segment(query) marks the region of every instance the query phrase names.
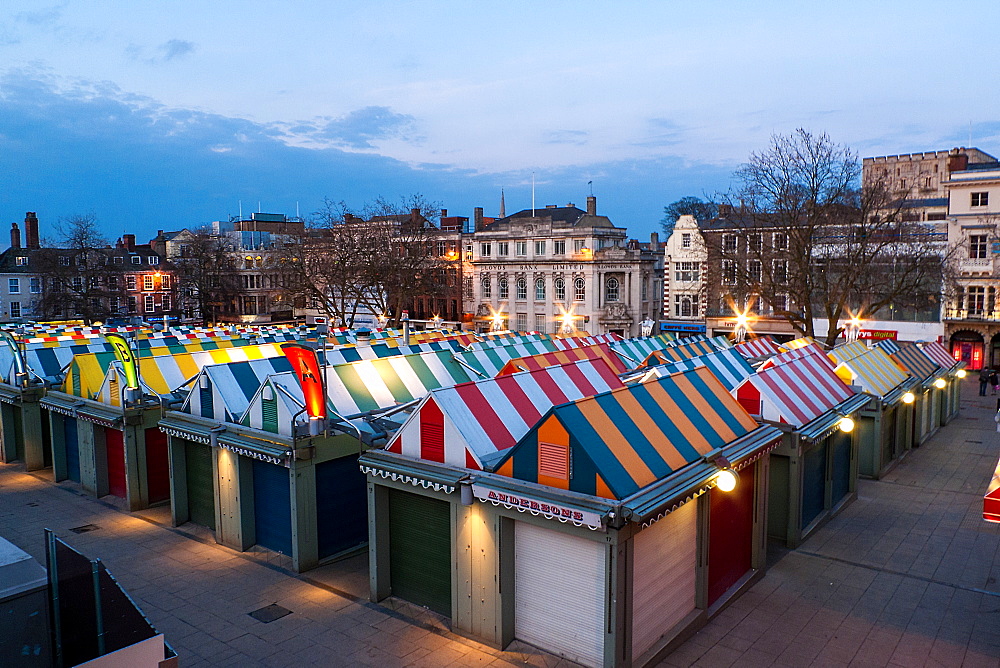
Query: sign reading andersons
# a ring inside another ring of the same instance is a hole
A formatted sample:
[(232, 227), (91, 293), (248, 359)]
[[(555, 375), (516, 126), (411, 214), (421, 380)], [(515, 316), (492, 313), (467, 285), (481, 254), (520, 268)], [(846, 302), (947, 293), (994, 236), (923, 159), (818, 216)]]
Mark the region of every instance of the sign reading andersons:
[(507, 492), (503, 492), (473, 483), (472, 488), (475, 497), (481, 501), (486, 501), (512, 508), (520, 509), (548, 517), (585, 525), (595, 529), (602, 528), (601, 515), (594, 512), (559, 505), (549, 502)]

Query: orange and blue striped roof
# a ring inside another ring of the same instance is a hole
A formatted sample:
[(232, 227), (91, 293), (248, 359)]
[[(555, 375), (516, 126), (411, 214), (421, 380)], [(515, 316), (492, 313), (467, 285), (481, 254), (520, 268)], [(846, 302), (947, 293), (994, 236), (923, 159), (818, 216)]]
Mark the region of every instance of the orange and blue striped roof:
[(611, 352), (607, 344), (596, 344), (587, 346), (571, 348), (512, 359), (501, 368), (497, 375), (505, 375), (522, 371), (531, 370), (588, 359), (603, 359), (619, 374), (628, 371), (629, 367), (616, 355)]
[(942, 368), (914, 343), (901, 343), (893, 342), (897, 351), (889, 353), (891, 357), (911, 375), (917, 378), (924, 383), (931, 381)]
[(565, 433), (572, 463), (566, 489), (587, 494), (623, 499), (701, 459), (707, 454), (758, 428), (758, 424), (736, 401), (707, 368), (701, 367), (645, 383), (628, 386), (554, 407), (530, 432), (495, 465), (494, 472), (518, 479), (551, 484), (544, 474), (540, 482), (540, 443), (560, 439), (554, 434)]
[(680, 361), (715, 352), (720, 349), (712, 339), (705, 339), (680, 345), (673, 345), (654, 351), (644, 359), (640, 366), (650, 366)]
[(754, 373), (754, 369), (749, 363), (734, 347), (676, 362), (650, 367), (648, 373), (642, 377), (644, 381), (703, 366), (709, 369), (729, 391), (733, 391)]

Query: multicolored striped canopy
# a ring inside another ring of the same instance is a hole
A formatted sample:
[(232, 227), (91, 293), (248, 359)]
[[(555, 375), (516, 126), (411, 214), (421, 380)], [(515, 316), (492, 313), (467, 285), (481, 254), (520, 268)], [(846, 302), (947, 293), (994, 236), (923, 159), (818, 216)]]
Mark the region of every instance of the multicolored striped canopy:
[(593, 345), (572, 348), (525, 357), (513, 359), (507, 362), (497, 375), (506, 375), (522, 371), (531, 370), (588, 359), (603, 359), (619, 374), (629, 370), (619, 356), (612, 353), (609, 348), (608, 344), (591, 344)]
[[(902, 367), (905, 371), (925, 384), (934, 380), (939, 371), (944, 370), (914, 343), (901, 343), (893, 342), (896, 350), (890, 353), (890, 357)], [(878, 347), (885, 349), (881, 344), (888, 342), (883, 340)]]
[(697, 368), (703, 366), (708, 368), (731, 393), (738, 387), (750, 376), (754, 374), (754, 369), (744, 357), (735, 348), (731, 348), (683, 360), (662, 365), (650, 367), (648, 373), (641, 378), (643, 382), (668, 375)]
[(774, 356), (780, 352), (779, 346), (768, 336), (748, 340), (733, 347), (741, 353), (746, 359), (753, 359)]
[(645, 383), (628, 386), (553, 407), (524, 438), (495, 464), (494, 470), (502, 475), (588, 494), (621, 500), (703, 458), (709, 453), (758, 428), (758, 424), (732, 397), (707, 368), (701, 367)]
[(880, 398), (884, 397), (905, 382), (909, 377), (885, 352), (877, 348), (868, 349), (863, 343), (857, 347), (856, 342), (835, 347), (828, 355), (837, 363), (836, 372), (846, 383), (860, 386), (862, 390)]
[(838, 377), (830, 360), (821, 352), (813, 352), (807, 355), (784, 360), (780, 363), (756, 371), (737, 392), (744, 406), (747, 395), (742, 389), (748, 385), (759, 393), (762, 417), (769, 420), (786, 422), (796, 427), (801, 427), (855, 396), (854, 392)]

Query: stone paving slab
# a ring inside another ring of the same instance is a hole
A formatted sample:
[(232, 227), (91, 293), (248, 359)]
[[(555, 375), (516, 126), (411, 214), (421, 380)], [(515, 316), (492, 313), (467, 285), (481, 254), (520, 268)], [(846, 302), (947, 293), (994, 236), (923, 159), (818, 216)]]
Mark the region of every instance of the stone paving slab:
[(759, 583), (664, 660), (659, 666), (679, 667), (698, 666), (939, 666), (1000, 667), (1000, 526), (982, 521), (982, 498), (1000, 455), (1000, 438), (992, 418), (997, 405), (992, 397), (978, 397), (976, 384), (968, 378), (963, 384), (960, 415), (913, 451), (880, 481), (861, 480), (856, 500), (795, 550), (782, 554)]

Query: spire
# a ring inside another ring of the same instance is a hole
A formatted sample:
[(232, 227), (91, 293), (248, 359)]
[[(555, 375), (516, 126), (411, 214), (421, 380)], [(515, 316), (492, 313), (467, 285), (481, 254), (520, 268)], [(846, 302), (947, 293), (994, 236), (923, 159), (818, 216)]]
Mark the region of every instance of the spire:
[(505, 206), (504, 191), (502, 187), (501, 191), (501, 195), (499, 213), (499, 218), (506, 218), (505, 210)]

